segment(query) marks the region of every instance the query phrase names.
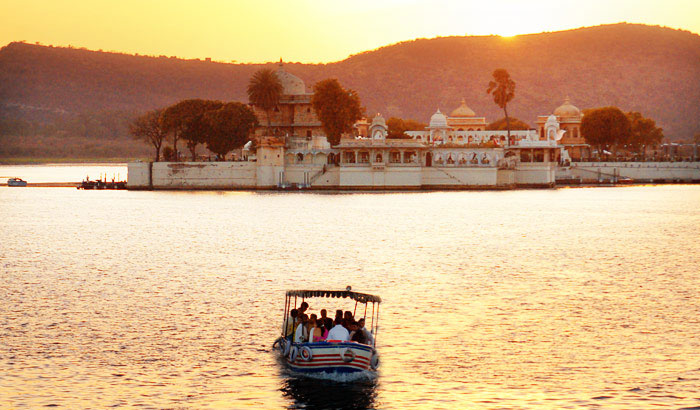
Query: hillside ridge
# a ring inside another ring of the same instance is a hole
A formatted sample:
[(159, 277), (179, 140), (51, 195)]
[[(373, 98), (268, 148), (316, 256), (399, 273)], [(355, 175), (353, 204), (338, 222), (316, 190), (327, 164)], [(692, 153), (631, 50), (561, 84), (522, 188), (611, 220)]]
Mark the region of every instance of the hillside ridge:
[[(426, 121), (437, 108), (450, 113), (463, 97), (477, 114), (493, 121), (503, 116), (485, 91), (494, 68), (506, 68), (516, 82), (516, 96), (509, 107), (509, 113), (533, 125), (537, 115), (549, 114), (569, 96), (573, 104), (582, 109), (614, 105), (626, 111), (638, 111), (656, 120), (670, 140), (687, 140), (700, 129), (700, 36), (691, 32), (655, 26), (621, 23), (561, 31), (505, 37), (495, 36), (455, 36), (409, 40), (352, 55), (341, 61), (323, 64), (285, 63), (285, 69), (303, 79), (309, 90), (316, 81), (335, 76), (346, 86), (357, 90), (369, 114), (380, 111), (385, 117), (396, 116)], [(141, 111), (171, 104), (183, 98), (203, 98), (246, 101), (245, 87), (252, 73), (261, 67), (272, 66), (277, 63), (239, 64), (158, 56), (148, 56), (11, 42), (0, 50), (0, 105), (5, 115), (36, 119), (56, 115), (101, 110)]]

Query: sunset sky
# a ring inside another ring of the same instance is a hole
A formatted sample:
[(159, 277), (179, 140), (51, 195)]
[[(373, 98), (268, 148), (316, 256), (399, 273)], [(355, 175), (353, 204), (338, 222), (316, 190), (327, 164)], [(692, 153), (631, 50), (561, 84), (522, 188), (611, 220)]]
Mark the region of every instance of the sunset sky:
[(13, 41), (80, 47), (154, 55), (176, 56), (186, 58), (211, 58), (218, 61), (261, 62), (279, 60), (309, 62), (329, 62), (341, 60), (352, 54), (407, 40), (440, 36), (497, 34), (502, 36), (560, 30), (618, 22), (643, 23), (700, 32), (700, 0), (638, 0), (634, 1), (598, 0), (503, 0), (499, 1), (395, 0), (312, 1), (308, 0), (132, 0), (110, 1), (88, 0), (0, 0), (0, 46)]

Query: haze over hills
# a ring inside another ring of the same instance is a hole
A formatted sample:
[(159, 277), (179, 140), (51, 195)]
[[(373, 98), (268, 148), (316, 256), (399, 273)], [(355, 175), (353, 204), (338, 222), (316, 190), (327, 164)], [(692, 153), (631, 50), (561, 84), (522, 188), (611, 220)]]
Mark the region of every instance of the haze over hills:
[[(355, 55), (339, 62), (327, 64), (285, 64), (285, 69), (303, 79), (310, 90), (315, 81), (336, 76), (342, 84), (358, 91), (369, 116), (379, 111), (386, 117), (397, 116), (426, 122), (438, 107), (448, 114), (463, 98), (474, 111), (492, 121), (502, 117), (502, 112), (485, 92), (494, 68), (506, 68), (516, 83), (516, 96), (509, 106), (509, 114), (533, 125), (537, 115), (550, 114), (567, 96), (581, 109), (614, 105), (626, 111), (637, 111), (656, 120), (669, 140), (690, 140), (700, 128), (700, 36), (690, 32), (659, 27), (624, 23), (508, 38), (489, 36), (449, 37), (408, 41)], [(199, 98), (247, 101), (245, 90), (250, 76), (263, 64), (230, 64), (163, 57), (152, 57), (15, 43), (0, 49), (0, 107), (4, 115), (33, 120), (44, 120), (57, 116), (99, 111), (139, 111), (166, 106), (184, 98)]]

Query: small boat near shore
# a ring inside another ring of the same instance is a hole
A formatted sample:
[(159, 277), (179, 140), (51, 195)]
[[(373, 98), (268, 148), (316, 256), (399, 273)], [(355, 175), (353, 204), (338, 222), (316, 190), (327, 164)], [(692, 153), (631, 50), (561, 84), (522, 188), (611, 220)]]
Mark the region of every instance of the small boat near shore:
[(7, 186), (18, 187), (26, 187), (28, 183), (20, 178), (18, 178), (14, 177), (16, 178), (9, 178), (7, 182)]
[[(338, 381), (350, 381), (366, 378), (370, 379), (376, 377), (379, 361), (379, 355), (376, 349), (376, 337), (378, 326), (380, 297), (363, 293), (353, 292), (349, 286), (345, 291), (331, 290), (290, 290), (286, 292), (284, 310), (284, 317), (281, 336), (273, 343), (273, 348), (278, 352), (283, 363), (292, 374)], [(347, 310), (346, 314), (352, 313), (352, 318), (357, 317), (365, 320), (369, 327), (357, 331), (368, 331), (370, 336), (365, 343), (348, 340), (326, 340), (294, 342), (293, 338), (294, 332), (289, 329), (296, 329), (292, 322), (290, 313), (304, 304), (305, 300), (312, 298), (348, 298), (355, 301), (354, 313)], [(360, 309), (358, 313), (358, 304)]]
[(113, 178), (110, 182), (105, 178), (104, 180), (101, 178), (97, 180), (89, 180), (89, 178), (85, 178), (77, 187), (77, 189), (89, 190), (98, 189), (105, 190), (103, 189), (114, 190), (122, 190), (126, 189), (127, 181), (115, 181)]

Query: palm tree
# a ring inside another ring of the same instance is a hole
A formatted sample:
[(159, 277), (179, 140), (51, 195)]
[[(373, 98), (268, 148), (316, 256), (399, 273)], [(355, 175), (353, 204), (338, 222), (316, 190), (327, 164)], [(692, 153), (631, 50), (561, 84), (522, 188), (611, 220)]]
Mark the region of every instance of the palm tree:
[(270, 134), (271, 122), (271, 112), (278, 104), (283, 91), (283, 87), (279, 79), (273, 70), (269, 69), (261, 69), (255, 73), (251, 78), (247, 88), (247, 93), (251, 104), (265, 111), (267, 119), (267, 133)]
[(494, 80), (490, 81), (487, 90), (487, 94), (492, 94), (496, 104), (504, 110), (507, 130), (507, 141), (510, 146), (510, 122), (507, 110), (507, 103), (511, 101), (514, 97), (515, 83), (510, 77), (509, 73), (504, 69), (497, 69), (492, 73)]

